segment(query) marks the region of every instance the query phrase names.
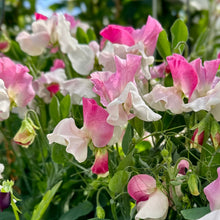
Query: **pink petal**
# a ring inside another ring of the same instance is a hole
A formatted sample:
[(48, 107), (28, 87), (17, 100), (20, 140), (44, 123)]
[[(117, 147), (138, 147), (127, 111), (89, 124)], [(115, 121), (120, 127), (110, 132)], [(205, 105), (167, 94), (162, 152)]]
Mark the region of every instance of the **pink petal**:
[(157, 219), (162, 220), (166, 219), (167, 214), (169, 206), (168, 198), (167, 197), (163, 192), (158, 189), (153, 193), (152, 193), (147, 201), (143, 201), (138, 203), (137, 206), (137, 211), (138, 211), (135, 217), (135, 220), (142, 219)]
[(144, 174), (139, 174), (132, 177), (129, 182), (127, 188), (129, 195), (138, 202), (147, 200), (152, 193), (156, 190), (156, 180), (151, 176)]
[(132, 34), (132, 35), (134, 38), (136, 44), (138, 41), (142, 41), (144, 43), (146, 50), (146, 54), (149, 56), (153, 55), (156, 45), (159, 34), (163, 29), (158, 21), (150, 16), (148, 16), (147, 23), (139, 30), (135, 30)]
[(56, 143), (67, 146), (66, 150), (67, 152), (72, 154), (78, 162), (82, 162), (86, 160), (87, 156), (87, 147), (89, 140), (85, 131), (81, 130), (76, 127), (75, 122), (72, 118), (66, 118), (59, 122), (52, 133), (47, 135), (48, 141), (49, 139), (49, 144)]
[(103, 29), (100, 33), (101, 36), (106, 39), (113, 43), (123, 44), (129, 46), (131, 46), (135, 44), (134, 40), (131, 33), (132, 33), (133, 29), (132, 27), (124, 27), (117, 25), (108, 25), (107, 27)]
[(183, 56), (176, 54), (171, 55), (173, 56), (168, 56), (167, 59), (168, 64), (170, 68), (173, 79), (174, 85), (176, 88), (182, 90), (185, 95), (190, 99), (190, 98), (198, 83), (198, 77), (196, 72), (192, 66), (187, 61)]
[(39, 19), (43, 20), (47, 20), (49, 18), (43, 15), (44, 14), (36, 13), (35, 11), (34, 15), (35, 13), (35, 19), (37, 20), (41, 20)]
[(29, 71), (27, 67), (20, 64), (16, 64), (8, 58), (6, 57), (2, 57), (4, 58), (0, 58), (0, 79), (1, 79), (5, 82), (5, 86), (8, 90), (8, 93), (11, 99), (15, 102), (18, 107), (23, 107), (27, 105), (34, 97), (35, 93), (32, 86), (32, 81), (33, 77), (27, 72)]
[(60, 68), (65, 69), (65, 64), (63, 60), (59, 59), (55, 59), (53, 63), (53, 65), (50, 69), (50, 71), (54, 71), (55, 69), (59, 69)]
[(208, 201), (209, 201), (209, 203), (211, 211), (215, 210), (220, 209), (220, 166), (218, 169), (217, 167), (218, 178), (212, 182), (207, 186), (204, 188), (204, 192)]
[(113, 134), (114, 128), (115, 127), (111, 125), (106, 122), (108, 115), (107, 111), (97, 104), (95, 100), (91, 99), (83, 98), (83, 109), (84, 123), (84, 127), (88, 133), (90, 138), (92, 139), (93, 144), (97, 147), (102, 147), (106, 146), (111, 139)]
[(115, 56), (116, 73), (104, 72), (98, 72), (91, 74), (91, 80), (94, 84), (94, 88), (93, 91), (98, 94), (101, 98), (101, 101), (103, 105), (107, 106), (108, 103), (112, 101), (117, 97), (119, 96), (126, 86), (128, 82), (133, 81), (134, 81), (135, 74), (138, 72), (141, 66), (141, 57), (136, 55), (131, 54), (127, 54), (126, 59), (126, 60), (122, 59), (117, 56)]
[(185, 168), (186, 169), (188, 170), (189, 168), (189, 162), (186, 160), (181, 160), (178, 164), (177, 169), (180, 171), (177, 173), (184, 175), (186, 174)]
[(212, 211), (201, 218), (197, 220), (216, 220), (220, 219), (220, 210), (214, 210), (216, 211)]
[(104, 150), (100, 149), (96, 152), (95, 157), (95, 161), (92, 167), (91, 168), (91, 169), (93, 173), (98, 175), (101, 174), (106, 174), (104, 173), (108, 172), (108, 152), (105, 148)]

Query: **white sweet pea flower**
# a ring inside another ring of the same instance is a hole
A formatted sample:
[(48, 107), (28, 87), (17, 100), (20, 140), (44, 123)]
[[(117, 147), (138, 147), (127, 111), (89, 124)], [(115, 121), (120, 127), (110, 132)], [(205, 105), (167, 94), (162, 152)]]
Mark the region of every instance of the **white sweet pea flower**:
[(0, 164), (0, 179), (4, 179), (3, 178), (2, 174), (4, 170), (4, 166), (1, 162)]
[(0, 120), (4, 120), (8, 118), (10, 113), (10, 100), (8, 95), (7, 90), (5, 87), (4, 82), (1, 78), (0, 81)]

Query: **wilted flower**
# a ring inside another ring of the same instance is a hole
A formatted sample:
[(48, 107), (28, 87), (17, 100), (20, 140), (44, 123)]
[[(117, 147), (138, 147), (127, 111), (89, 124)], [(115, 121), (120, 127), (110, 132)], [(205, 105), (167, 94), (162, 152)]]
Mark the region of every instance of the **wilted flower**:
[(33, 142), (35, 138), (36, 134), (35, 130), (40, 128), (36, 126), (30, 118), (25, 118), (22, 122), (22, 124), (20, 128), (16, 134), (13, 140), (18, 144), (26, 148), (33, 143)]

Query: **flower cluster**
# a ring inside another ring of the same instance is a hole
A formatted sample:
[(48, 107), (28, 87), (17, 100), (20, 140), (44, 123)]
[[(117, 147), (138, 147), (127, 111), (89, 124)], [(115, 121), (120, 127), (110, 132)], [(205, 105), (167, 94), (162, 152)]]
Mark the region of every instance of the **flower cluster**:
[[(85, 187), (83, 195), (93, 200), (94, 189), (97, 191), (97, 216), (106, 216), (102, 206), (111, 206), (112, 215), (117, 219), (117, 214), (136, 219), (166, 219), (169, 214), (173, 218), (185, 218), (188, 208), (192, 208), (191, 212), (198, 212), (197, 207), (205, 210), (204, 217), (199, 215), (195, 217), (202, 220), (211, 219), (220, 215), (219, 159), (220, 133), (220, 78), (218, 74), (220, 59), (206, 60), (183, 55), (184, 49), (182, 43), (186, 43), (187, 39), (174, 33), (186, 25), (180, 20), (174, 23), (172, 30), (173, 42), (178, 41), (171, 46), (167, 38), (165, 30), (157, 20), (148, 15), (146, 24), (139, 29), (110, 24), (100, 31), (100, 43), (91, 37), (92, 28), (67, 14), (54, 14), (49, 18), (36, 12), (30, 33), (24, 30), (17, 35), (16, 40), (20, 47), (20, 51), (27, 57), (19, 63), (3, 54), (0, 60), (0, 119), (3, 126), (9, 126), (11, 115), (17, 118), (22, 126), (13, 135), (12, 148), (16, 156), (23, 155), (30, 157), (36, 162), (19, 162), (23, 166), (27, 163), (35, 169), (38, 163), (49, 177), (44, 177), (37, 168), (35, 174), (29, 176), (40, 182), (34, 186), (43, 192), (55, 185), (52, 189), (47, 191), (41, 202), (47, 207), (61, 184), (58, 180), (63, 180), (62, 190), (73, 190), (71, 185), (80, 180), (72, 178), (71, 172), (75, 169), (84, 182), (90, 182), (84, 186), (78, 186), (80, 190)], [(7, 208), (13, 200), (11, 198), (12, 188), (0, 194), (0, 210)], [(43, 211), (39, 209), (40, 205), (35, 208), (33, 215), (42, 215)], [(98, 202), (100, 193), (111, 202)], [(70, 202), (76, 191), (63, 196)], [(121, 204), (125, 206), (128, 213), (119, 211)], [(68, 205), (63, 205), (63, 216), (68, 209)], [(81, 169), (86, 178), (76, 170)], [(20, 150), (16, 144), (26, 148)], [(47, 196), (51, 199), (46, 204)], [(69, 178), (74, 182), (67, 183)], [(137, 209), (131, 211), (133, 205)], [(159, 54), (155, 55), (156, 47)], [(36, 155), (31, 154), (32, 148)], [(219, 176), (215, 181), (217, 171)], [(210, 210), (206, 207), (209, 202)], [(61, 145), (66, 146), (64, 151)], [(11, 157), (7, 156), (8, 163)], [(158, 62), (159, 55), (162, 60)], [(44, 178), (48, 179), (42, 184)], [(3, 129), (2, 133), (7, 137)]]

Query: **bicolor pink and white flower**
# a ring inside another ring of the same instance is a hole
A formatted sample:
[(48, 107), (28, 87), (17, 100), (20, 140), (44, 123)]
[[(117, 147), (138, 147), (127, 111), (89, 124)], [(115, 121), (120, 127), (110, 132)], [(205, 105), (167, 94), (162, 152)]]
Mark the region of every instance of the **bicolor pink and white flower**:
[(83, 98), (83, 113), (84, 123), (82, 128), (80, 129), (76, 127), (75, 122), (73, 118), (68, 118), (64, 119), (58, 123), (53, 132), (53, 133), (47, 135), (50, 144), (54, 142), (67, 146), (66, 151), (74, 156), (77, 161), (82, 162), (86, 160), (87, 156), (88, 145), (91, 140), (95, 147), (104, 147), (108, 144), (112, 137), (113, 133), (114, 127), (106, 122), (108, 115), (107, 111), (98, 105), (95, 100), (91, 99)]
[(136, 220), (141, 219), (153, 219), (162, 220), (166, 218), (168, 210), (169, 204), (167, 196), (156, 186), (156, 180), (151, 176), (144, 174), (138, 174), (140, 175), (133, 176), (130, 180), (127, 187), (128, 192), (131, 197), (136, 201), (137, 213), (135, 217)]
[(103, 176), (104, 175), (105, 177), (106, 173), (107, 175), (109, 170), (108, 167), (108, 152), (106, 148), (102, 149), (103, 148), (98, 148), (95, 153), (95, 160), (93, 166), (91, 167), (91, 171), (95, 174)]
[(61, 84), (66, 80), (66, 77), (65, 70), (61, 68), (59, 68), (49, 72), (43, 73), (41, 75), (41, 77), (40, 77), (33, 82), (33, 87), (37, 95), (44, 100), (45, 103), (49, 103), (50, 102), (53, 95), (60, 91)]
[(34, 98), (35, 94), (35, 93), (32, 86), (32, 81), (33, 77), (29, 74), (28, 73), (29, 69), (27, 67), (20, 64), (16, 64), (10, 59), (6, 57), (2, 57), (4, 58), (0, 58), (0, 79), (2, 79), (7, 90), (7, 93), (9, 97), (11, 105), (11, 107), (24, 107)]
[(160, 119), (160, 115), (156, 114), (147, 106), (140, 95), (136, 86), (135, 79), (135, 74), (139, 71), (141, 63), (141, 57), (136, 55), (131, 54), (127, 54), (126, 59), (122, 59), (116, 56), (115, 57), (116, 72), (115, 73), (107, 71), (103, 72), (96, 72), (91, 74), (91, 80), (94, 85), (93, 91), (100, 96), (102, 104), (107, 107), (107, 110), (109, 114), (107, 121), (111, 124), (115, 126), (121, 126), (127, 123), (127, 121), (136, 116), (143, 120), (148, 121), (154, 121)]

